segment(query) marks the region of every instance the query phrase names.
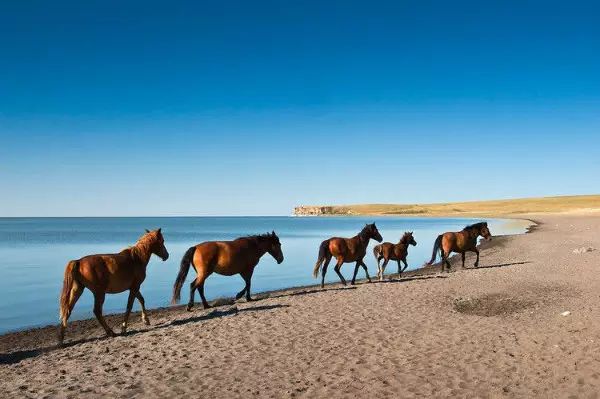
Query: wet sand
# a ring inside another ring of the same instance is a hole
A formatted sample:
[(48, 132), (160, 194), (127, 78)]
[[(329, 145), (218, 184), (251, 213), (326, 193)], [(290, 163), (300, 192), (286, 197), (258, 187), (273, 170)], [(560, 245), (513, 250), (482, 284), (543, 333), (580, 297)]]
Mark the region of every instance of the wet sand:
[[(473, 269), (474, 256), (467, 256), (467, 269), (461, 270), (459, 259), (453, 258), (453, 273), (440, 275), (436, 268), (429, 268), (381, 283), (364, 283), (346, 288), (332, 284), (323, 290), (311, 287), (259, 295), (259, 301), (226, 303), (213, 309), (187, 312), (182, 307), (150, 311), (151, 327), (143, 326), (138, 313), (132, 316), (129, 334), (106, 340), (94, 319), (70, 323), (65, 348), (55, 348), (56, 327), (29, 330), (0, 336), (0, 397), (173, 397), (190, 394), (211, 397), (452, 397), (597, 397), (600, 390), (600, 214), (539, 216), (539, 224), (530, 234), (497, 238), (483, 245), (479, 269)], [(121, 315), (108, 319), (117, 332)], [(307, 257), (307, 273), (311, 272), (314, 259)], [(345, 265), (341, 271), (348, 277), (353, 266)], [(576, 248), (596, 248), (590, 252), (575, 253)], [(373, 260), (369, 261), (371, 272), (375, 270)]]

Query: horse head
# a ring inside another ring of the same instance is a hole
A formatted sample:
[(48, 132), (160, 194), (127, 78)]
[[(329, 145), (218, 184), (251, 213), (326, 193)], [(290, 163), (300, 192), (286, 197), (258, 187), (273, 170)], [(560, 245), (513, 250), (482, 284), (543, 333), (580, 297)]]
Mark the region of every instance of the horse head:
[(169, 254), (164, 244), (164, 239), (160, 228), (154, 231), (149, 231), (147, 228), (145, 237), (147, 237), (149, 244), (149, 248), (151, 252), (159, 257), (164, 261), (165, 261), (169, 258)]
[(400, 241), (401, 243), (409, 245), (416, 246), (417, 244), (413, 236), (413, 232), (405, 232), (403, 236)]
[(488, 241), (491, 241), (492, 239), (492, 235), (489, 230), (487, 222), (483, 222), (480, 229), (479, 234), (485, 239)]
[(373, 224), (367, 224), (363, 230), (367, 233), (367, 237), (370, 239), (374, 239), (378, 242), (382, 242), (384, 240), (383, 239), (376, 226), (375, 223), (371, 223)]
[(281, 245), (279, 238), (273, 230), (271, 233), (267, 233), (267, 237), (269, 240), (270, 246), (267, 252), (276, 260), (279, 265), (284, 261), (284, 256), (282, 252)]

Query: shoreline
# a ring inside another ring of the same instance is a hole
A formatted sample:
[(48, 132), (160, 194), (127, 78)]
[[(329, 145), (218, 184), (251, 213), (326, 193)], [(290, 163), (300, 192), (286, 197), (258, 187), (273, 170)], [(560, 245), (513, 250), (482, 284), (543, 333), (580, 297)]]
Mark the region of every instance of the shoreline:
[[(1, 268), (9, 286), (11, 281), (23, 280), (23, 284), (14, 284), (9, 288), (14, 300), (4, 303), (0, 326), (0, 335), (35, 328), (42, 328), (57, 323), (57, 296), (60, 291), (66, 261), (89, 254), (115, 252), (136, 241), (144, 227), (165, 227), (164, 231), (168, 232), (167, 244), (173, 256), (165, 263), (156, 262), (156, 270), (152, 261), (141, 292), (148, 292), (146, 305), (150, 308), (168, 307), (173, 280), (170, 274), (179, 270), (179, 256), (193, 243), (218, 239), (229, 239), (273, 229), (283, 235), (284, 251), (290, 255), (280, 269), (268, 257), (262, 261), (252, 282), (254, 292), (260, 292), (314, 285), (315, 281), (307, 269), (311, 270), (321, 240), (333, 235), (352, 236), (360, 226), (371, 222), (371, 218), (363, 219), (353, 217), (338, 219), (300, 219), (288, 217), (248, 219), (231, 218), (177, 218), (151, 221), (135, 218), (125, 221), (109, 219), (73, 219), (56, 222), (42, 219), (32, 219), (22, 223), (6, 221), (0, 226), (1, 244), (8, 254)], [(475, 223), (479, 219), (438, 219), (385, 217), (376, 219), (385, 222), (382, 232), (388, 241), (408, 230), (428, 230), (426, 239), (433, 244), (434, 231), (459, 230), (468, 224)], [(214, 276), (208, 284), (207, 296), (210, 300), (234, 295), (235, 278), (228, 282), (220, 276)], [(91, 294), (87, 291), (75, 308), (71, 320), (93, 319)], [(107, 295), (104, 310), (106, 314), (123, 313), (127, 293), (120, 295)], [(424, 240), (409, 256), (410, 269), (420, 266), (430, 253)], [(522, 223), (499, 220), (494, 222), (495, 232), (504, 234), (524, 232)], [(371, 272), (375, 270), (370, 251), (365, 259)], [(26, 281), (34, 282), (38, 288), (33, 296)], [(330, 272), (326, 281), (335, 282), (335, 274)], [(140, 310), (136, 302), (133, 309)], [(10, 302), (20, 305), (13, 308)]]
[[(36, 350), (40, 353), (59, 348), (52, 344), (52, 340), (56, 341), (56, 333), (59, 323), (21, 328), (0, 334), (0, 364), (9, 363), (20, 355), (13, 352), (6, 352), (9, 346), (4, 342), (9, 341), (12, 347), (14, 340), (23, 341), (24, 345), (18, 347), (19, 351)], [(200, 303), (196, 303), (194, 309), (190, 312), (185, 311), (187, 304), (181, 304), (146, 309), (151, 320), (157, 316), (166, 316), (183, 314), (193, 314), (200, 310), (204, 312), (218, 311), (222, 308), (248, 303), (245, 299), (237, 300), (233, 297), (219, 297), (209, 301), (211, 308), (207, 310), (203, 310)], [(298, 295), (302, 295), (308, 292), (327, 291), (331, 289), (347, 289), (354, 286), (349, 285), (345, 287), (339, 282), (325, 283), (325, 288), (321, 289), (319, 284), (287, 287), (280, 289), (252, 293), (253, 300), (249, 303), (255, 303), (267, 299)], [(426, 276), (430, 276), (441, 273), (439, 261), (431, 266), (422, 265), (416, 269), (403, 272), (401, 279), (398, 273), (387, 273), (386, 278), (390, 281), (410, 281)], [(482, 241), (478, 247), (483, 251), (502, 245), (502, 239), (532, 233), (542, 223), (529, 218), (492, 218), (512, 221), (527, 222), (524, 233), (495, 236), (491, 242)], [(104, 339), (103, 334), (95, 316), (86, 318), (69, 321), (66, 334), (71, 330), (92, 329), (97, 326), (99, 335), (96, 339)], [(121, 322), (124, 312), (103, 314), (108, 324), (117, 329)], [(35, 349), (31, 349), (28, 337), (37, 335), (50, 336), (53, 339), (43, 339), (44, 347)], [(134, 321), (141, 318), (141, 310), (131, 311), (130, 320)], [(367, 278), (357, 278), (355, 287), (361, 284), (368, 284)], [(449, 259), (452, 264), (457, 258), (458, 254), (453, 254)], [(376, 278), (372, 276), (373, 283), (379, 283)], [(67, 335), (66, 346), (70, 341)], [(347, 217), (358, 216), (362, 215), (350, 215)], [(398, 217), (407, 217), (400, 214)], [(137, 326), (135, 322), (130, 324)], [(446, 217), (450, 219), (454, 217)]]

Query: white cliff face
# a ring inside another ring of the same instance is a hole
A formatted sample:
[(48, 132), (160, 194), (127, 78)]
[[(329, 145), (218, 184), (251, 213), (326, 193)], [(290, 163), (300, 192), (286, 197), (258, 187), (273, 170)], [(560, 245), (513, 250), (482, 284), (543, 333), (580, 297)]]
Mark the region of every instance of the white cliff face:
[(326, 206), (298, 206), (294, 208), (294, 216), (312, 216), (335, 215), (347, 215), (351, 213), (345, 209), (340, 207)]

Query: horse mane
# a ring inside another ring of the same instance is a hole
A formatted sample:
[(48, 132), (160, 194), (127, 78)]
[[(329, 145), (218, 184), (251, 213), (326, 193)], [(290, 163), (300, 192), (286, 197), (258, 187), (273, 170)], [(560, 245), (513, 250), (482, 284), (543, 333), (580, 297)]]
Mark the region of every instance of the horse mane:
[(151, 241), (156, 238), (151, 235), (151, 231), (141, 236), (134, 245), (126, 248), (121, 252), (129, 251), (133, 256), (139, 259), (143, 259), (147, 254), (149, 252), (149, 248), (152, 242)]
[(367, 235), (368, 234), (367, 230), (369, 229), (369, 225), (367, 225), (356, 235), (362, 240), (368, 240)]
[(412, 234), (408, 232), (405, 232), (401, 238), (399, 242), (405, 244), (407, 243), (407, 238)]
[(487, 225), (487, 222), (479, 222), (474, 224), (468, 225), (462, 230), (465, 230), (476, 229), (481, 228)]
[(275, 236), (270, 233), (266, 233), (262, 234), (257, 234), (240, 237), (237, 239), (243, 239), (258, 242), (270, 240), (272, 240)]

